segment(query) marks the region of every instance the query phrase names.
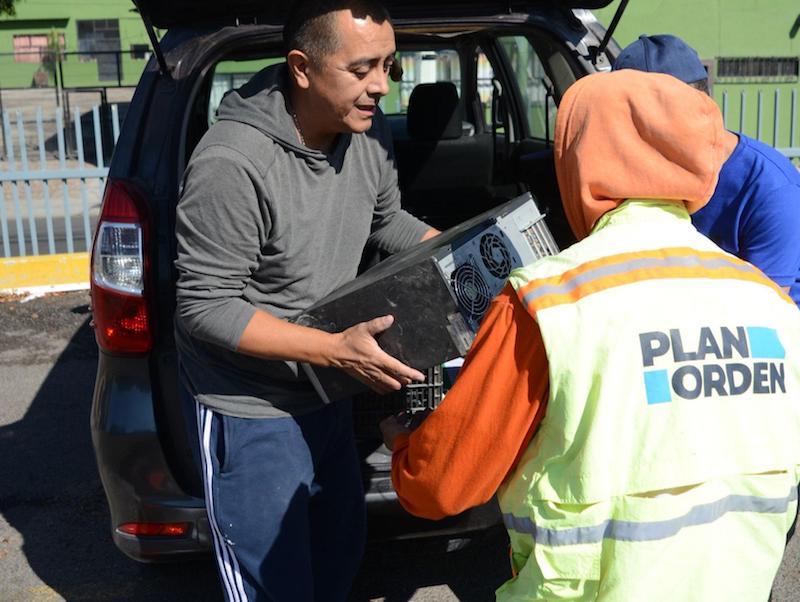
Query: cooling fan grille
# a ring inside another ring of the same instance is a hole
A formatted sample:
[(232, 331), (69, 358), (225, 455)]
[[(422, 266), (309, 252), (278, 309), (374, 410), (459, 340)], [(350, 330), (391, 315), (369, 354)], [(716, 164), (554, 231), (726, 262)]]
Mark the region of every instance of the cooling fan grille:
[(499, 236), (493, 233), (486, 233), (481, 237), (479, 247), (482, 260), (487, 269), (494, 277), (504, 280), (508, 277), (512, 267), (511, 257), (505, 244)]
[(464, 263), (457, 267), (451, 274), (451, 282), (458, 303), (472, 320), (479, 320), (487, 310), (492, 297), (489, 287), (480, 273), (471, 263)]

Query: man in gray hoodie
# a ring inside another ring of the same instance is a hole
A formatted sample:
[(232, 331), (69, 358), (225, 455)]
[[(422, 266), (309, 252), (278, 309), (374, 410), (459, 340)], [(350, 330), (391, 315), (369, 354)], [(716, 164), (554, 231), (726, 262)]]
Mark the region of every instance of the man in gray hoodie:
[(206, 503), (223, 587), (228, 600), (344, 600), (359, 566), (364, 536), (363, 494), (349, 400), (325, 406), (298, 366), (299, 362), (341, 368), (379, 392), (389, 392), (424, 376), (381, 350), (374, 337), (392, 324), (392, 316), (382, 316), (334, 335), (290, 323), (289, 319), (354, 277), (364, 248), (368, 244), (393, 254), (438, 233), (401, 209), (388, 126), (377, 104), (388, 91), (387, 75), (394, 65), (395, 35), (386, 11), (372, 0), (312, 0), (296, 6), (285, 27), (286, 62), (260, 71), (243, 87), (224, 97), (217, 120), (197, 146), (188, 165), (176, 217), (178, 282), (175, 332), (183, 384), (196, 405)]

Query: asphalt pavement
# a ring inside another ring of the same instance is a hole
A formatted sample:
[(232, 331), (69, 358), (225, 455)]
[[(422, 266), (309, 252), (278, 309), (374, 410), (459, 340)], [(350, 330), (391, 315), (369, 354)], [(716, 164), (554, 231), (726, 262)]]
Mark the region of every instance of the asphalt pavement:
[[(18, 299), (0, 299), (0, 601), (17, 602), (46, 600), (91, 601), (179, 601), (216, 602), (222, 600), (215, 569), (209, 556), (179, 564), (141, 565), (122, 555), (111, 542), (108, 510), (96, 470), (89, 431), (89, 415), (96, 368), (97, 352), (89, 322), (88, 293), (77, 292), (46, 296), (23, 303)], [(459, 549), (465, 542), (443, 540), (398, 542), (370, 547), (350, 600), (354, 601), (417, 602), (485, 601), (493, 599), (493, 590), (508, 578), (506, 536), (497, 529)], [(800, 601), (800, 538), (796, 537), (789, 546), (775, 584), (773, 602)]]
[[(7, 602), (53, 601), (166, 601), (218, 602), (223, 599), (210, 556), (179, 564), (143, 565), (126, 558), (112, 543), (105, 497), (96, 470), (89, 429), (90, 406), (96, 371), (97, 351), (89, 322), (88, 295), (86, 291), (46, 296), (23, 303), (18, 300), (0, 300), (0, 600)], [(422, 602), (481, 601), (493, 599), (493, 592), (508, 576), (506, 538), (502, 531), (493, 531), (457, 550), (467, 542), (442, 540), (397, 542), (369, 548), (350, 601)]]

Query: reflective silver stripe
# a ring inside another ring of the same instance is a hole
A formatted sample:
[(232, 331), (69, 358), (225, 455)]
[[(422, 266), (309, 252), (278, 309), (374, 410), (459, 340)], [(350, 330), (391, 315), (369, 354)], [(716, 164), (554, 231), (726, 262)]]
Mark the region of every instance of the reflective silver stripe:
[(695, 506), (683, 516), (661, 521), (637, 522), (609, 519), (595, 526), (554, 529), (539, 527), (529, 517), (517, 517), (510, 514), (504, 514), (503, 519), (507, 528), (516, 532), (532, 535), (537, 542), (549, 546), (558, 546), (596, 543), (606, 539), (625, 541), (650, 541), (664, 539), (676, 535), (682, 528), (712, 523), (730, 512), (777, 513), (785, 513), (790, 503), (797, 500), (797, 488), (793, 486), (788, 496), (784, 498), (766, 498), (754, 496), (732, 495), (710, 503)]
[(639, 269), (671, 267), (701, 267), (709, 269), (732, 268), (740, 271), (758, 273), (757, 269), (750, 265), (736, 263), (725, 257), (706, 259), (695, 256), (688, 256), (684, 257), (640, 258), (612, 265), (603, 265), (576, 276), (565, 283), (557, 285), (544, 285), (535, 289), (523, 296), (523, 304), (527, 305), (542, 296), (554, 294), (566, 294), (583, 285), (593, 280), (608, 276), (615, 275)]

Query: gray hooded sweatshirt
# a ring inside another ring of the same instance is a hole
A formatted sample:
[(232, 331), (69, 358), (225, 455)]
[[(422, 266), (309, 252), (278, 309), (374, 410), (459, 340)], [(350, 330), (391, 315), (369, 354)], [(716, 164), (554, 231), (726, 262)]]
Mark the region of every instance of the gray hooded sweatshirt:
[(185, 383), (200, 402), (221, 413), (243, 417), (279, 417), (302, 414), (319, 408), (322, 402), (295, 362), (264, 360), (235, 352), (243, 331), (258, 308), (281, 318), (291, 318), (354, 277), (366, 243), (393, 254), (419, 242), (428, 226), (401, 209), (389, 127), (380, 111), (375, 117), (371, 130), (364, 134), (340, 134), (329, 154), (302, 146), (286, 106), (287, 75), (284, 63), (261, 71), (243, 87), (228, 94), (220, 105), (218, 119), (195, 148), (184, 176), (184, 189), (176, 211), (177, 273), (176, 342)]

